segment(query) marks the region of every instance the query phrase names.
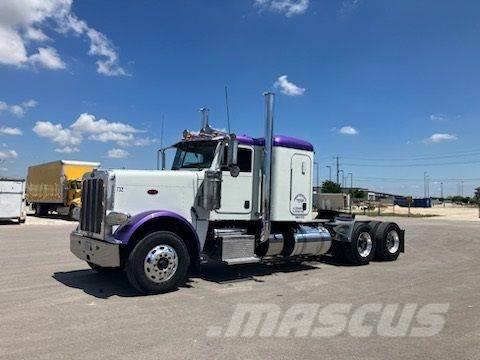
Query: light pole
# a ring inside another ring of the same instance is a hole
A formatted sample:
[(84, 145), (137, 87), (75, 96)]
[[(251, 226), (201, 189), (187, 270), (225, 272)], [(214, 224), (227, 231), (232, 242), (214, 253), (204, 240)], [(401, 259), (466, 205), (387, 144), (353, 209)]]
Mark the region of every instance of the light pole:
[(353, 172), (352, 174), (351, 172), (347, 174), (350, 176), (350, 191), (349, 208), (350, 214), (352, 214), (352, 207), (353, 189)]
[(326, 166), (329, 170), (329, 181), (333, 180), (332, 179), (332, 167), (330, 166)]
[(316, 186), (318, 190), (320, 181), (319, 175), (320, 177), (319, 170), (320, 172), (319, 167), (320, 167), (319, 162), (314, 162), (314, 167), (316, 164)]
[(342, 173), (342, 178), (341, 183), (338, 184), (342, 187), (340, 188), (344, 187), (344, 170), (339, 170), (338, 173)]

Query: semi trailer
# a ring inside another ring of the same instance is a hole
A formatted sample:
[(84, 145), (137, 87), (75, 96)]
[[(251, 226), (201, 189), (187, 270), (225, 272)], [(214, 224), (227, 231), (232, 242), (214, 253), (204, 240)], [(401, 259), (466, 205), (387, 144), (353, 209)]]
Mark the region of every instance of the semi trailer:
[(101, 163), (80, 161), (60, 160), (47, 163), (29, 166), (27, 176), (27, 200), (34, 210), (37, 216), (46, 216), (50, 211), (54, 211), (61, 215), (68, 215), (73, 219), (75, 213), (79, 211), (81, 204), (82, 177), (85, 173), (90, 172), (95, 168), (99, 167)]
[[(229, 265), (281, 261), (296, 261), (330, 253), (339, 256), (356, 265), (367, 265), (374, 257), (383, 260), (396, 260), (404, 248), (404, 232), (396, 223), (360, 221), (341, 214), (325, 219), (317, 219), (312, 208), (312, 193), (314, 150), (309, 142), (289, 136), (274, 136), (274, 93), (265, 93), (265, 137), (258, 138), (219, 131), (210, 126), (207, 109), (202, 109), (201, 131), (184, 130), (182, 140), (170, 147), (160, 151), (162, 162), (161, 170), (94, 170), (83, 177), (82, 207), (78, 227), (70, 236), (70, 250), (97, 272), (124, 270), (132, 286), (143, 293), (160, 293), (175, 289), (186, 279), (189, 267), (197, 269), (205, 262), (218, 262)], [(174, 148), (175, 154), (171, 170), (165, 170), (165, 151)]]

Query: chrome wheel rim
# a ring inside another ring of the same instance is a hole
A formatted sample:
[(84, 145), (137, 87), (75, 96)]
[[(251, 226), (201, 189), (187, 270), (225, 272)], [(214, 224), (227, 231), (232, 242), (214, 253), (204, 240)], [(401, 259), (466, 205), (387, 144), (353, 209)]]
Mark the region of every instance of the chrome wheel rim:
[(148, 279), (153, 282), (159, 284), (166, 282), (173, 277), (178, 267), (178, 257), (175, 249), (168, 245), (158, 245), (149, 251), (144, 261), (144, 272)]
[(393, 254), (397, 252), (399, 248), (400, 244), (400, 240), (399, 235), (394, 229), (387, 234), (386, 241), (386, 246), (389, 253)]
[(362, 232), (359, 236), (357, 245), (357, 249), (360, 256), (364, 258), (369, 256), (372, 250), (373, 244), (372, 238), (370, 234), (367, 232)]

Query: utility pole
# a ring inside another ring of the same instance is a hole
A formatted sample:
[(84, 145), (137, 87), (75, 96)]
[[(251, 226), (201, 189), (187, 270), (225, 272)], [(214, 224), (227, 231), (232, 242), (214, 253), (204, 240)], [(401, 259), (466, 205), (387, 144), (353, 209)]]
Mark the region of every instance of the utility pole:
[(340, 182), (336, 182), (341, 186), (342, 189), (344, 186), (344, 172), (343, 170), (339, 170), (337, 174), (338, 174), (337, 177), (339, 177), (339, 175), (340, 171), (342, 173), (341, 184)]
[(445, 198), (444, 197), (444, 193), (443, 182), (440, 183), (441, 187), (441, 199)]
[(353, 172), (352, 174), (351, 172), (347, 174), (350, 175), (350, 187), (349, 204), (349, 211), (351, 215), (352, 213), (352, 207), (353, 189)]
[(319, 162), (314, 162), (314, 167), (316, 164), (316, 186), (318, 190), (320, 185), (319, 168), (320, 167)]
[(424, 173), (424, 198), (427, 198), (428, 196), (427, 189), (428, 185), (427, 180), (427, 175), (428, 177), (426, 170)]
[(340, 173), (339, 164), (339, 158), (337, 155), (336, 160), (336, 183), (339, 184), (340, 184), (339, 181), (339, 171)]
[(333, 180), (332, 179), (332, 171), (330, 170), (332, 170), (330, 165), (327, 165), (329, 166), (325, 166), (329, 169), (329, 181)]

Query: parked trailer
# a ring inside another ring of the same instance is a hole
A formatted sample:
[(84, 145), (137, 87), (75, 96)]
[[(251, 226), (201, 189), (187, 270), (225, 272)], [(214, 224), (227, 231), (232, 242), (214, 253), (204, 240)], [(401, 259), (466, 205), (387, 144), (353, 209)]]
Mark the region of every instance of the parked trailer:
[(20, 223), (24, 223), (26, 219), (25, 192), (25, 179), (5, 178), (0, 178), (0, 220), (9, 220), (16, 219)]
[[(352, 217), (336, 217), (329, 219), (315, 219), (312, 204), (313, 163), (314, 157), (313, 147), (309, 142), (287, 136), (273, 136), (274, 93), (266, 93), (265, 98), (266, 115), (265, 138), (257, 138), (230, 134), (214, 129), (209, 125), (207, 109), (202, 109), (202, 124), (200, 132), (184, 131), (182, 140), (172, 146), (176, 152), (171, 170), (165, 170), (164, 160), (160, 171), (118, 170), (96, 170), (83, 177), (82, 209), (78, 228), (70, 234), (71, 251), (99, 272), (125, 269), (131, 285), (145, 293), (158, 293), (172, 290), (185, 280), (189, 266), (197, 268), (204, 262), (214, 261), (230, 265), (250, 263), (296, 260), (331, 252), (357, 265), (366, 265), (375, 257), (382, 260), (395, 260), (404, 249), (404, 231), (395, 223), (358, 221)], [(165, 160), (165, 148), (158, 152)]]
[(84, 174), (100, 166), (100, 163), (79, 161), (60, 160), (52, 162), (31, 166), (28, 168), (27, 183), (27, 201), (31, 204), (37, 215), (43, 216), (47, 215), (50, 211), (55, 211), (61, 215), (68, 215), (72, 218), (79, 209), (81, 205), (81, 181)]
[(336, 211), (340, 212), (347, 211), (350, 205), (350, 195), (342, 193), (319, 193), (314, 195), (313, 199), (314, 201), (314, 207), (319, 211)]

